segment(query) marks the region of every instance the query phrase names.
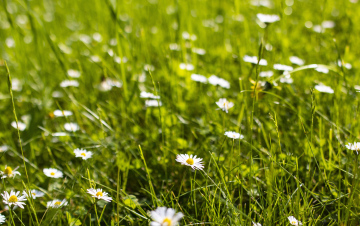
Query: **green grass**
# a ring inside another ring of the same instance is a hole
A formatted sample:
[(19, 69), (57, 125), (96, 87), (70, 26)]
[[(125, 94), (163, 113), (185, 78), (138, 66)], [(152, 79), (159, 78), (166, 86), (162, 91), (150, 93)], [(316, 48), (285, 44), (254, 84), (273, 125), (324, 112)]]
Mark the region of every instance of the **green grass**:
[[(323, 0), (272, 0), (273, 8), (253, 6), (249, 0), (172, 0), (75, 0), (1, 0), (0, 11), (0, 144), (9, 146), (9, 150), (0, 154), (0, 169), (19, 167), (20, 177), (1, 179), (0, 192), (15, 190), (36, 189), (44, 192), (46, 196), (25, 201), (25, 209), (6, 210), (1, 196), (0, 210), (10, 225), (150, 225), (150, 211), (162, 206), (173, 208), (184, 214), (180, 225), (252, 225), (252, 221), (267, 225), (289, 225), (288, 216), (294, 216), (305, 225), (360, 225), (358, 154), (345, 148), (346, 143), (359, 141), (360, 123), (358, 119), (359, 97), (354, 85), (360, 85), (359, 64), (360, 5), (349, 1)], [(292, 65), (289, 56), (298, 56), (306, 62), (304, 66), (293, 65), (292, 84), (281, 83), (282, 73), (273, 69), (273, 63)], [(193, 171), (175, 161), (176, 155), (188, 153), (203, 158), (204, 170)], [(194, 82), (190, 77), (193, 72), (208, 77), (214, 74), (230, 82), (230, 89)], [(277, 14), (282, 19), (262, 29), (256, 22), (256, 13)], [(142, 90), (161, 96), (162, 107), (145, 107), (145, 99), (139, 98)], [(96, 201), (85, 191), (91, 187), (101, 188), (113, 198), (113, 202)], [(97, 87), (106, 77), (122, 82), (122, 88), (114, 87), (109, 92), (101, 92)], [(318, 33), (304, 25), (310, 20), (314, 27), (326, 20), (335, 21), (335, 27)], [(251, 65), (242, 60), (245, 55), (258, 56), (267, 60), (268, 66)], [(76, 132), (67, 132), (67, 136), (53, 136), (55, 132), (66, 132), (63, 125), (68, 122), (76, 122), (81, 128)], [(74, 155), (74, 148), (84, 148), (94, 153), (93, 158), (84, 161)], [(228, 114), (218, 109), (216, 102), (221, 98), (226, 98), (234, 103)], [(69, 204), (58, 209), (46, 209), (47, 201), (66, 198)], [(43, 168), (57, 168), (65, 174), (62, 179), (49, 178), (43, 172)], [(322, 93), (313, 89), (320, 82), (334, 89), (334, 94)], [(59, 84), (65, 79), (78, 80), (79, 87), (61, 88)], [(52, 113), (55, 109), (71, 110), (73, 115), (66, 117), (55, 117)], [(245, 136), (240, 140), (233, 140), (223, 135), (227, 131), (236, 131)], [(258, 83), (266, 81), (272, 84), (271, 89), (254, 89), (252, 81)], [(10, 125), (15, 120), (27, 123), (25, 131), (18, 131)], [(310, 64), (322, 64), (331, 70), (326, 74), (316, 71)], [(184, 31), (197, 35), (197, 40), (188, 41), (181, 38)], [(180, 70), (179, 65), (184, 62), (194, 64), (194, 71)], [(70, 69), (81, 71), (80, 78), (70, 78), (66, 72)], [(275, 74), (269, 78), (261, 78), (258, 72), (272, 70)], [(189, 47), (205, 48), (206, 55), (197, 55)], [(14, 87), (17, 79), (22, 85), (22, 90), (10, 89), (10, 77)], [(170, 43), (178, 43), (179, 51), (169, 50)], [(336, 64), (338, 60), (352, 65), (351, 69)], [(53, 97), (53, 91), (62, 91), (63, 97)], [(88, 43), (81, 41), (86, 34), (91, 39)], [(145, 65), (153, 65), (154, 71), (144, 69)], [(124, 59), (122, 63), (115, 62), (115, 56)]]

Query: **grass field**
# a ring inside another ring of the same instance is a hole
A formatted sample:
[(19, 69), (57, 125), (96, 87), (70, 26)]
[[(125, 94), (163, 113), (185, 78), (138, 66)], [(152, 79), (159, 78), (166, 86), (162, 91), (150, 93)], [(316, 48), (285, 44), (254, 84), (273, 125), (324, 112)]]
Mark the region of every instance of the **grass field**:
[(358, 145), (360, 131), (359, 110), (360, 81), (359, 70), (360, 3), (354, 0), (87, 0), (0, 0), (0, 167), (1, 173), (0, 222), (9, 225), (137, 225), (167, 226), (186, 225), (301, 225), (338, 225), (360, 225), (360, 199)]

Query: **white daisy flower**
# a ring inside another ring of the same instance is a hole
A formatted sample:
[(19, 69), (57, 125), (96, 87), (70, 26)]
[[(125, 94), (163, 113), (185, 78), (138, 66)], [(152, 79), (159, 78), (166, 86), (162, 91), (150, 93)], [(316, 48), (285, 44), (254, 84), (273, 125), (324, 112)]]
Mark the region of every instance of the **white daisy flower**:
[(107, 195), (108, 193), (102, 191), (102, 189), (97, 189), (89, 188), (91, 189), (87, 189), (87, 193), (89, 193), (93, 197), (98, 199), (102, 199), (108, 202), (111, 202), (112, 198)]
[(215, 103), (219, 106), (219, 108), (227, 113), (228, 113), (228, 109), (234, 106), (234, 103), (227, 101), (227, 99), (225, 98), (220, 98), (218, 102)]
[(189, 34), (188, 32), (184, 31), (182, 34), (183, 39), (188, 40), (192, 40), (193, 41), (197, 40), (197, 36), (194, 34)]
[(65, 130), (71, 132), (75, 132), (79, 130), (80, 128), (78, 124), (76, 123), (65, 123), (64, 126)]
[(79, 157), (83, 159), (83, 160), (87, 160), (87, 159), (91, 158), (93, 153), (90, 151), (84, 150), (86, 149), (80, 149), (78, 148), (74, 150), (75, 156), (75, 157)]
[(326, 29), (330, 29), (335, 27), (335, 22), (333, 21), (328, 21), (330, 20), (326, 21), (323, 21), (321, 25), (322, 27), (322, 28)]
[(22, 175), (16, 170), (20, 167), (16, 167), (15, 169), (10, 168), (12, 167), (6, 166), (5, 165), (5, 169), (4, 171), (0, 171), (1, 176), (2, 175), (1, 179), (8, 178), (13, 178), (17, 175)]
[(63, 177), (63, 173), (60, 171), (56, 169), (52, 168), (44, 168), (43, 171), (46, 176), (53, 178), (59, 178)]
[(173, 43), (169, 44), (169, 46), (170, 50), (175, 51), (180, 51), (181, 49), (180, 45), (179, 45), (176, 43)]
[(126, 57), (121, 58), (118, 56), (117, 55), (114, 59), (115, 62), (119, 64), (121, 63), (125, 63), (128, 62), (128, 58)]
[(16, 121), (12, 121), (14, 122), (11, 122), (11, 126), (16, 129), (19, 128), (20, 131), (24, 131), (26, 128), (26, 124), (20, 121), (19, 120), (17, 125)]
[(67, 72), (68, 75), (73, 78), (79, 78), (81, 74), (80, 71), (78, 71), (73, 69), (69, 69)]
[(156, 68), (152, 65), (146, 64), (144, 66), (144, 70), (147, 71), (154, 71), (155, 69)]
[[(244, 61), (249, 63), (256, 64), (258, 63), (258, 59), (257, 56), (251, 56), (245, 55), (243, 58)], [(265, 59), (261, 59), (259, 63), (260, 66), (267, 66), (267, 61)]]
[(251, 222), (253, 223), (253, 226), (263, 226), (259, 223)]
[(259, 6), (257, 7), (261, 6), (268, 7), (268, 8), (272, 8), (272, 2), (269, 0), (252, 0), (251, 3), (253, 6)]
[(314, 31), (318, 33), (321, 33), (325, 31), (325, 29), (320, 25), (314, 25), (313, 28)]
[(261, 77), (272, 77), (274, 73), (272, 72), (274, 71), (262, 71), (264, 72), (260, 72), (259, 75)]
[[(45, 194), (42, 192), (38, 190), (32, 189), (31, 191), (30, 189), (31, 196), (34, 200), (35, 199), (38, 197), (43, 197)], [(24, 189), (23, 194), (24, 195), (27, 197), (30, 197), (26, 191)]]
[(305, 61), (296, 56), (292, 56), (289, 58), (292, 63), (300, 66), (304, 65), (305, 62), (303, 62)]
[(296, 226), (301, 225), (303, 224), (294, 217), (293, 216), (289, 216), (288, 219), (289, 220), (291, 225), (295, 225)]
[(0, 153), (5, 152), (8, 150), (9, 150), (9, 146), (5, 145), (1, 145), (3, 146), (0, 146)]
[(266, 23), (272, 23), (280, 20), (280, 17), (277, 15), (273, 15), (263, 14), (259, 13), (258, 15), (257, 13), (257, 17), (261, 22)]
[(334, 93), (334, 91), (331, 87), (321, 84), (317, 85), (315, 87), (316, 91), (317, 90), (324, 93)]
[(146, 100), (145, 102), (145, 106), (148, 107), (155, 107), (162, 106), (162, 102), (161, 101), (153, 100)]
[(122, 87), (122, 82), (119, 81), (114, 79), (108, 78), (104, 80), (110, 85), (110, 86), (120, 88)]
[(338, 62), (337, 62), (339, 67), (343, 66), (348, 69), (350, 70), (352, 67), (353, 66), (349, 63), (344, 63), (340, 60), (338, 60)]
[(230, 83), (224, 79), (220, 78), (215, 75), (213, 75), (209, 77), (208, 80), (209, 83), (216, 86), (217, 85), (218, 85), (224, 88), (229, 89), (230, 87)]
[(79, 40), (84, 43), (86, 44), (90, 44), (91, 42), (92, 41), (90, 36), (84, 34), (80, 34), (79, 36)]
[(68, 205), (68, 201), (67, 203), (66, 199), (60, 200), (57, 199), (47, 202), (47, 208), (58, 208)]
[(0, 214), (0, 224), (7, 222), (6, 221), (6, 219), (4, 215)]
[(224, 79), (220, 78), (219, 78), (217, 82), (218, 82), (218, 85), (224, 88), (229, 89), (230, 87), (230, 83)]
[(176, 213), (176, 212), (174, 209), (165, 207), (158, 207), (155, 211), (151, 211), (150, 215), (153, 220), (150, 224), (150, 226), (174, 226), (178, 225), (179, 220), (183, 217), (183, 214), (180, 212)]
[(232, 15), (232, 20), (239, 22), (245, 21), (244, 20), (244, 16), (241, 14), (235, 14), (237, 15)]
[(69, 135), (65, 132), (57, 132), (50, 134), (54, 137), (60, 137)]
[(194, 47), (193, 49), (192, 47), (192, 52), (193, 52), (199, 55), (205, 55), (206, 54), (206, 50), (201, 48), (198, 48)]
[(59, 91), (55, 91), (52, 93), (52, 97), (55, 98), (59, 98), (63, 97), (63, 93)]
[(94, 36), (92, 36), (95, 41), (100, 42), (103, 40), (103, 39), (100, 33), (97, 32), (92, 35)]
[(279, 64), (274, 64), (273, 67), (275, 70), (288, 71), (292, 71), (293, 69), (293, 67), (291, 66)]
[(90, 55), (90, 59), (94, 62), (96, 63), (101, 61), (100, 57), (96, 55), (92, 55), (91, 57)]
[(349, 144), (345, 145), (349, 150), (356, 151), (358, 155), (358, 151), (360, 150), (360, 142), (354, 142), (353, 144), (351, 143), (347, 143)]
[(13, 78), (12, 81), (12, 90), (15, 91), (21, 91), (22, 89), (22, 83), (19, 79), (15, 78)]
[(329, 69), (323, 66), (317, 66), (315, 69), (316, 71), (327, 74), (328, 72), (329, 74)]
[(197, 157), (195, 154), (194, 156), (192, 155), (189, 156), (188, 154), (178, 154), (176, 160), (176, 161), (181, 163), (182, 165), (186, 165), (191, 167), (191, 168), (195, 170), (196, 169), (202, 170), (204, 167), (202, 162), (202, 158), (197, 158)]
[(60, 83), (60, 87), (66, 88), (67, 87), (77, 87), (79, 86), (79, 82), (76, 80), (65, 80)]
[(223, 134), (230, 138), (235, 139), (243, 139), (244, 137), (244, 136), (236, 132), (230, 131), (228, 131)]
[(140, 93), (140, 98), (147, 98), (156, 99), (160, 99), (160, 96), (156, 96), (152, 93), (147, 92), (143, 91)]
[(207, 83), (207, 78), (205, 76), (197, 74), (192, 74), (191, 77), (192, 80), (198, 82), (203, 83)]
[(56, 110), (53, 112), (54, 116), (59, 117), (70, 116), (74, 114), (70, 111), (66, 110), (57, 110), (59, 109)]
[(109, 91), (114, 87), (120, 88), (122, 87), (122, 83), (121, 82), (110, 78), (107, 78), (101, 82), (98, 86), (98, 89), (103, 92), (105, 92)]
[(185, 63), (180, 63), (179, 67), (181, 70), (185, 70), (190, 71), (194, 70), (194, 65)]
[(287, 71), (286, 71), (282, 74), (285, 75), (284, 77), (280, 78), (280, 83), (284, 83), (291, 84), (293, 83), (293, 79), (291, 77), (290, 73)]
[(10, 194), (6, 191), (2, 194), (1, 194), (4, 200), (2, 201), (10, 207), (13, 206), (11, 205), (17, 206), (23, 209), (24, 209), (24, 205), (26, 205), (23, 201), (27, 200), (25, 196), (19, 196), (20, 192), (21, 191), (14, 192), (16, 191), (11, 191)]

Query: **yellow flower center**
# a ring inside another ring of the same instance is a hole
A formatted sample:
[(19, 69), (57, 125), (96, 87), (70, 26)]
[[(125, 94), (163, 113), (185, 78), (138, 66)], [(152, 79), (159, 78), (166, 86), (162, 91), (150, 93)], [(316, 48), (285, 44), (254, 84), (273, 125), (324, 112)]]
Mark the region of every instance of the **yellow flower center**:
[(81, 153), (82, 156), (86, 157), (86, 154), (85, 153)]
[(9, 175), (13, 174), (12, 173), (12, 168), (10, 167), (6, 167), (4, 171), (4, 174)]
[(104, 194), (100, 191), (96, 193), (96, 196), (98, 196), (102, 197), (103, 195)]
[(8, 201), (12, 203), (16, 203), (18, 200), (17, 196), (13, 195), (11, 196), (10, 197)]
[(167, 218), (165, 218), (162, 223), (164, 225), (166, 222), (167, 224), (167, 226), (171, 226), (172, 223), (171, 219)]
[(61, 203), (62, 202), (58, 201), (53, 204), (59, 206)]
[(36, 193), (32, 193), (31, 192), (32, 196), (36, 196)]
[[(192, 158), (188, 158), (190, 159), (186, 160), (186, 163), (190, 164), (188, 165), (193, 165), (194, 164), (194, 160)], [(167, 219), (167, 218), (166, 217), (166, 219)]]
[(56, 174), (53, 172), (51, 172), (50, 175), (53, 176)]
[(295, 225), (297, 223), (294, 221), (292, 221), (291, 224)]

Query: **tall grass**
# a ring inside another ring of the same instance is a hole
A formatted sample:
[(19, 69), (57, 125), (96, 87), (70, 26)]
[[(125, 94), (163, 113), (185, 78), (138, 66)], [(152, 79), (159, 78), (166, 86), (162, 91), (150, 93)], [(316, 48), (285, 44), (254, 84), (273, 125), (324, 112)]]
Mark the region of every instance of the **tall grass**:
[[(150, 225), (150, 211), (163, 206), (184, 213), (180, 225), (251, 225), (254, 221), (266, 225), (289, 225), (288, 217), (293, 216), (305, 225), (359, 225), (359, 162), (357, 152), (347, 149), (344, 145), (358, 141), (360, 128), (358, 119), (359, 101), (357, 90), (360, 80), (358, 75), (359, 61), (359, 4), (352, 1), (273, 0), (270, 7), (256, 6), (257, 0), (208, 1), (120, 0), (61, 0), (32, 1), (28, 0), (2, 0), (0, 8), (0, 123), (0, 171), (7, 166), (18, 169), (22, 176), (1, 179), (0, 192), (39, 190), (45, 193), (45, 197), (28, 198), (25, 208), (6, 208), (2, 201), (0, 207), (8, 225)], [(175, 161), (177, 155), (186, 153), (203, 158), (204, 170), (194, 170)], [(230, 82), (230, 89), (193, 81), (190, 76), (194, 73), (208, 77), (215, 75)], [(86, 191), (90, 188), (101, 188), (114, 199), (110, 203), (92, 198)], [(139, 97), (142, 90), (161, 96), (156, 107), (145, 107), (145, 99)], [(257, 13), (280, 15), (280, 21), (265, 26), (256, 17)], [(226, 114), (214, 103), (224, 97), (235, 104)], [(83, 148), (93, 152), (93, 157), (87, 160), (76, 158), (73, 151), (77, 148)], [(43, 172), (43, 168), (55, 168), (65, 173), (61, 179), (49, 178)], [(54, 199), (65, 199), (70, 203), (62, 208), (47, 208), (47, 202)], [(108, 79), (122, 83), (105, 92), (98, 88)], [(272, 68), (274, 64), (292, 65), (294, 69), (287, 74)], [(79, 87), (60, 87), (63, 80), (78, 80)], [(243, 139), (232, 139), (223, 135), (227, 131), (235, 131), (243, 135)], [(320, 83), (332, 88), (335, 93), (325, 93), (314, 89)], [(57, 118), (53, 113), (56, 109), (72, 111), (72, 115)], [(80, 130), (67, 132), (64, 123), (78, 123)], [(290, 56), (297, 56), (306, 62), (303, 66), (291, 64)], [(21, 131), (10, 126), (13, 121), (26, 123), (26, 129)], [(243, 61), (244, 55), (257, 56), (257, 65)], [(317, 27), (326, 21), (333, 21), (335, 26), (331, 28)], [(273, 77), (260, 77), (260, 71), (274, 71)], [(193, 64), (194, 70), (180, 69), (180, 63)], [(79, 78), (69, 77), (70, 68), (81, 74)], [(267, 59), (267, 66), (258, 65), (261, 58)], [(206, 53), (197, 54), (195, 48), (205, 49)], [(9, 150), (1, 152), (1, 145), (7, 145)], [(290, 75), (293, 82), (283, 83)]]

